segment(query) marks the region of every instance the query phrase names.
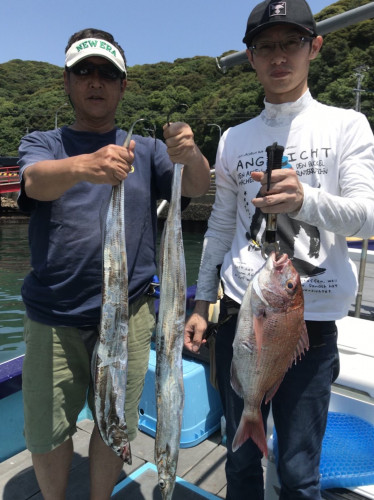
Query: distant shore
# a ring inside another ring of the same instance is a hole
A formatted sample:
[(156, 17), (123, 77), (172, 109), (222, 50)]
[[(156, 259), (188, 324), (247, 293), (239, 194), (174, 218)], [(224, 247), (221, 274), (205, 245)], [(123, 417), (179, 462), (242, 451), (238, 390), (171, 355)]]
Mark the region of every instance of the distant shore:
[(1, 195), (0, 218), (0, 224), (15, 224), (28, 223), (29, 219), (28, 215), (21, 212), (18, 207), (16, 200), (18, 195), (17, 193), (11, 193), (10, 195)]
[[(191, 200), (190, 204), (182, 213), (182, 220), (183, 228), (187, 230), (192, 230), (205, 231), (207, 221), (209, 217), (214, 199), (214, 194), (207, 194), (207, 195)], [(17, 205), (17, 193), (12, 193), (12, 195), (5, 195), (1, 196), (0, 220), (0, 224), (15, 224), (28, 223), (29, 219), (28, 215), (20, 211)], [(167, 216), (168, 208), (168, 204), (163, 210), (159, 216), (160, 226), (162, 227)]]

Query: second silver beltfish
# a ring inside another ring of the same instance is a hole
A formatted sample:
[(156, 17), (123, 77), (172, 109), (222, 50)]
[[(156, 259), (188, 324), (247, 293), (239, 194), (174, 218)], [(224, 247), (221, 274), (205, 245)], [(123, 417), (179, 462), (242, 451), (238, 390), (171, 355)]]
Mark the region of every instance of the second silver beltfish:
[(158, 471), (158, 481), (163, 500), (171, 500), (175, 484), (184, 402), (183, 370), (182, 357), (185, 317), (186, 313), (186, 274), (181, 224), (181, 181), (183, 165), (175, 163), (172, 190), (172, 196), (167, 219), (162, 236), (160, 251), (160, 266), (161, 288), (160, 304), (156, 334), (156, 382), (157, 424), (155, 446), (155, 459)]

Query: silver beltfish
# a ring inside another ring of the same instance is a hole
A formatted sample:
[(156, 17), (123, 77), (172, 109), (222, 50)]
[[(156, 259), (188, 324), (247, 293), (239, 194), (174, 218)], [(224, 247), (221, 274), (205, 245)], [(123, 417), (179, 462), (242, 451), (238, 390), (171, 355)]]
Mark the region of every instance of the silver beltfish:
[(127, 373), (128, 304), (128, 283), (126, 250), (125, 246), (124, 197), (124, 182), (117, 186), (114, 185), (106, 219), (103, 252), (103, 270), (102, 303), (100, 333), (92, 361), (92, 368), (94, 385), (96, 422), (103, 440), (119, 456), (126, 462), (131, 464), (131, 452), (127, 432), (124, 410)]
[[(100, 333), (92, 359), (92, 372), (94, 385), (96, 422), (102, 438), (107, 445), (128, 464), (132, 463), (130, 443), (128, 438), (124, 407), (126, 391), (128, 351), (127, 347), (128, 335), (128, 278), (125, 233), (125, 190), (123, 181), (118, 185), (113, 187), (105, 222), (103, 250), (103, 276)], [(123, 146), (128, 147), (130, 142), (134, 125), (141, 120), (137, 120), (130, 128)]]
[(167, 218), (162, 235), (160, 249), (160, 264), (161, 290), (158, 320), (156, 331), (156, 383), (157, 423), (155, 445), (155, 459), (158, 471), (158, 482), (163, 500), (171, 500), (174, 490), (181, 432), (184, 401), (183, 370), (182, 356), (184, 329), (186, 310), (186, 274), (181, 223), (181, 179), (183, 164), (174, 164), (172, 195)]

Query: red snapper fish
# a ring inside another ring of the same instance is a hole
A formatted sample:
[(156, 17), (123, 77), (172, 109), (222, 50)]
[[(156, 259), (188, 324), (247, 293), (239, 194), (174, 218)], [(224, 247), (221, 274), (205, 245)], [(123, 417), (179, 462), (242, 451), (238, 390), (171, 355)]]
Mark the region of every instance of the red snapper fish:
[(244, 400), (244, 407), (239, 425), (233, 441), (232, 448), (234, 452), (250, 437), (267, 457), (268, 451), (260, 407), (265, 396), (266, 404), (272, 399), (290, 366), (310, 347), (304, 319), (304, 306), (303, 293), (299, 275), (286, 254), (278, 255), (272, 252), (264, 265), (251, 280), (244, 295), (239, 313), (233, 348), (233, 358), (231, 368), (231, 384), (236, 393)]

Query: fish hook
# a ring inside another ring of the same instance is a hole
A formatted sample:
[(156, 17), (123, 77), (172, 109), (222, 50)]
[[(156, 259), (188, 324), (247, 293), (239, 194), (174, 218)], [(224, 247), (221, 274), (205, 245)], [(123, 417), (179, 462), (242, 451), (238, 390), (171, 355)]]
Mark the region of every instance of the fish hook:
[(157, 142), (156, 137), (156, 125), (153, 123), (149, 121), (148, 122), (151, 127), (149, 128), (144, 127), (144, 130), (148, 132), (153, 138), (155, 142), (155, 152), (156, 150), (156, 146)]
[(183, 109), (186, 111), (188, 109), (188, 105), (184, 103), (180, 103), (180, 104), (175, 105), (169, 112), (167, 116), (167, 122), (169, 127), (170, 125), (170, 118), (171, 114), (177, 111), (179, 111)]
[(141, 121), (145, 121), (147, 119), (143, 118), (141, 118), (136, 120), (131, 124), (131, 125), (125, 140), (123, 146), (127, 148), (129, 145), (132, 137), (133, 131), (134, 128), (137, 123)]
[[(128, 147), (130, 143), (133, 133), (134, 128), (137, 123), (143, 121), (148, 121), (148, 122), (153, 128), (153, 135), (155, 142), (155, 150), (156, 148), (156, 133), (155, 135), (156, 128), (154, 124), (147, 119), (146, 118), (142, 118), (135, 120), (131, 125), (128, 132), (128, 133), (124, 142), (123, 147)], [(134, 167), (132, 164), (131, 168), (130, 173), (134, 172)]]

